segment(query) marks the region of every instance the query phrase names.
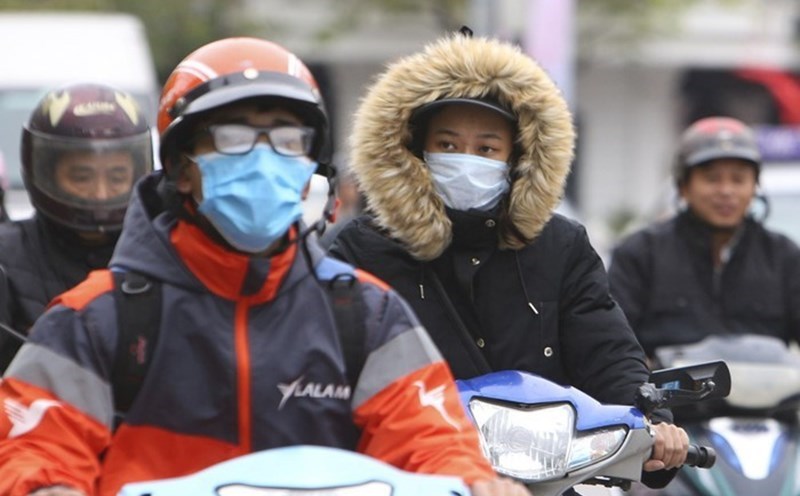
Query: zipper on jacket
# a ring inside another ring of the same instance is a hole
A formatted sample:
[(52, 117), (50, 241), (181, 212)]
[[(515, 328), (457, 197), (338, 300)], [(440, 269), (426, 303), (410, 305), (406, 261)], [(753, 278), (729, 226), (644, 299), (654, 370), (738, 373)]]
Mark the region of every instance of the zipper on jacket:
[(250, 453), (252, 449), (251, 381), (251, 372), (250, 355), (248, 341), (248, 313), (250, 306), (248, 300), (238, 300), (235, 307), (234, 336), (236, 371), (236, 381), (238, 406), (238, 426), (239, 444), (244, 453)]

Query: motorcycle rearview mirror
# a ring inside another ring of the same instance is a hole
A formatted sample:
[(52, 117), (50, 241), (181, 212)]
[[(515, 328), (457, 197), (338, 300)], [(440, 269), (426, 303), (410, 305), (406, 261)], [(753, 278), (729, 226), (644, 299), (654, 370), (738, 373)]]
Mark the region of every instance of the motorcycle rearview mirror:
[(686, 366), (653, 371), (650, 376), (649, 382), (641, 387), (637, 394), (637, 405), (644, 413), (650, 413), (656, 408), (680, 406), (703, 400), (726, 398), (730, 392), (731, 384), (730, 370), (724, 361), (712, 361)]
[(730, 393), (731, 379), (729, 368), (724, 361), (718, 360), (685, 366), (653, 371), (648, 381), (661, 389), (673, 390), (677, 389), (698, 392), (704, 392), (710, 380), (714, 385), (714, 390), (706, 398), (724, 398)]

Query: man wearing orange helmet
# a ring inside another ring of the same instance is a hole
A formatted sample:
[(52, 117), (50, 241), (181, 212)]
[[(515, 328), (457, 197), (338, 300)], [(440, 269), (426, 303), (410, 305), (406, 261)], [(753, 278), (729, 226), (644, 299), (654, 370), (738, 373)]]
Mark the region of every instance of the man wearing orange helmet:
[[(520, 485), (498, 479), (481, 453), (476, 433), (461, 407), (449, 369), (404, 301), (377, 279), (326, 257), (300, 221), (300, 205), (314, 171), (329, 166), (330, 149), (327, 116), (314, 78), (299, 59), (276, 44), (252, 38), (232, 38), (211, 43), (193, 52), (177, 66), (164, 86), (159, 110), (160, 154), (164, 169), (138, 183), (110, 269), (92, 273), (81, 285), (59, 297), (38, 321), (0, 385), (0, 491), (5, 495), (114, 495), (125, 482), (180, 476), (240, 455), (283, 445), (312, 444), (358, 450), (408, 470), (462, 476), (477, 494), (527, 494)], [(129, 313), (112, 290), (121, 277), (131, 294), (159, 295), (157, 333), (136, 329), (130, 342), (119, 315)], [(148, 367), (138, 390), (118, 389), (116, 372), (121, 362)], [(357, 300), (359, 311), (349, 306), (350, 332), (339, 326), (345, 309), (333, 294)], [(133, 396), (115, 429), (114, 417), (125, 396)]]
[[(24, 334), (53, 298), (82, 281), (90, 271), (107, 266), (118, 238), (134, 181), (152, 171), (152, 144), (150, 127), (134, 98), (127, 93), (102, 84), (80, 83), (53, 89), (41, 99), (23, 128), (21, 145), (22, 173), (28, 195), (36, 213), (32, 218), (0, 225), (0, 296), (0, 321)], [(6, 368), (21, 342), (8, 332), (0, 329), (0, 373)]]

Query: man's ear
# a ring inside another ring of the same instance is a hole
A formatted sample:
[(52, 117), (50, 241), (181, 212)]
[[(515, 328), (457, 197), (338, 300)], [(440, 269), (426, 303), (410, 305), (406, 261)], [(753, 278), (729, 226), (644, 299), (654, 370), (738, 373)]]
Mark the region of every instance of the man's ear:
[(176, 190), (180, 193), (184, 194), (188, 194), (192, 193), (192, 183), (190, 174), (190, 170), (191, 164), (187, 161), (183, 160), (176, 164), (179, 169), (176, 181)]

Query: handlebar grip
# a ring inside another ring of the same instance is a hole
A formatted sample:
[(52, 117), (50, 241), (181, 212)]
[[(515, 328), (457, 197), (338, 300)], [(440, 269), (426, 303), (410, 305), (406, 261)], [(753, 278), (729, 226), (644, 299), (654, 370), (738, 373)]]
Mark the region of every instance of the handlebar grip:
[(712, 468), (716, 461), (716, 451), (711, 447), (695, 445), (690, 445), (688, 449), (687, 455), (685, 463), (687, 465), (700, 468)]

